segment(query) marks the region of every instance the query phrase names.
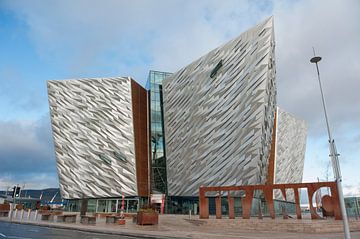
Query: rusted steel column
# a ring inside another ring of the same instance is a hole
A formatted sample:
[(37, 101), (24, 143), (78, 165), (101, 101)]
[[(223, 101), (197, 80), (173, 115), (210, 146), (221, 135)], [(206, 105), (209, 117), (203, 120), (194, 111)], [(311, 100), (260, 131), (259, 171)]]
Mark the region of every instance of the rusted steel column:
[(273, 128), (271, 145), (269, 157), (268, 163), (269, 161), (268, 167), (268, 171), (266, 185), (273, 185), (274, 183), (275, 165), (276, 141), (276, 131), (277, 123), (276, 125), (277, 117), (277, 112), (275, 111)]
[(295, 198), (296, 210), (297, 219), (302, 219), (301, 209), (300, 204), (299, 192), (298, 188), (293, 188)]
[(329, 186), (331, 190), (331, 194), (333, 205), (334, 210), (334, 214), (335, 220), (342, 220), (342, 216), (340, 208), (338, 191), (337, 190), (337, 186), (335, 182), (330, 185)]
[(208, 198), (205, 197), (205, 192), (206, 192), (204, 188), (200, 187), (199, 192), (199, 207), (200, 211), (199, 216), (200, 219), (209, 219), (209, 209)]
[(281, 192), (285, 201), (287, 201), (286, 190), (285, 186), (284, 188), (283, 186), (281, 189)]
[(235, 219), (234, 203), (234, 198), (229, 196), (231, 195), (229, 193), (228, 195), (228, 205), (229, 215), (229, 219)]
[(273, 198), (273, 187), (271, 186), (265, 186), (263, 192), (264, 190), (264, 194), (266, 202), (268, 206), (270, 217), (273, 219), (275, 219), (275, 212)]
[(313, 204), (312, 199), (315, 192), (318, 188), (314, 186), (317, 184), (313, 183), (308, 185), (307, 184), (308, 197), (309, 203), (309, 207), (311, 215), (311, 219), (321, 219), (321, 218), (317, 213), (314, 207), (313, 208)]
[(245, 197), (241, 200), (243, 212), (242, 215), (243, 219), (250, 219), (251, 213), (251, 208), (253, 196), (253, 191), (255, 190), (251, 187), (249, 187), (245, 189), (245, 193), (246, 193)]
[(221, 205), (221, 196), (217, 196), (215, 199), (216, 205), (216, 219), (220, 219), (222, 218)]

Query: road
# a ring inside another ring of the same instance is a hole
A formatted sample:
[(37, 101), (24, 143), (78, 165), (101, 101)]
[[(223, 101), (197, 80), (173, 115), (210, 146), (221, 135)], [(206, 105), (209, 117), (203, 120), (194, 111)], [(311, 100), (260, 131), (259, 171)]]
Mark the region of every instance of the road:
[(143, 238), (141, 237), (123, 236), (115, 235), (111, 235), (95, 233), (90, 233), (73, 230), (61, 229), (45, 227), (12, 223), (4, 222), (0, 222), (0, 239), (6, 238), (13, 239), (65, 239), (69, 238), (74, 239), (130, 239)]

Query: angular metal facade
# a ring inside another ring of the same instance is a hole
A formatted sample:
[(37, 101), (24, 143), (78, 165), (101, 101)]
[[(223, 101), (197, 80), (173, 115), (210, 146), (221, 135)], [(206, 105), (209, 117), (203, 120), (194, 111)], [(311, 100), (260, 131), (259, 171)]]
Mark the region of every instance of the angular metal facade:
[[(198, 196), (199, 186), (219, 186), (291, 183), (302, 182), (306, 136), (306, 124), (280, 109), (276, 111), (275, 47), (273, 19), (269, 18), (231, 41), (217, 48), (173, 74), (163, 72), (149, 71), (149, 93), (129, 77), (106, 78), (48, 81), (48, 91), (54, 142), (61, 193), (64, 199), (93, 198), (104, 198), (126, 196), (149, 196), (150, 190), (154, 193), (166, 193), (170, 196)], [(275, 192), (275, 198), (282, 199), (281, 194)], [(287, 199), (292, 200), (294, 195), (290, 193)]]
[(167, 163), (168, 193), (173, 196), (197, 196), (200, 185), (209, 186), (265, 184), (276, 102), (276, 98), (273, 19), (270, 18), (245, 32), (235, 39), (214, 50), (175, 73), (163, 82), (164, 106), (164, 116)]
[[(302, 181), (304, 164), (306, 145), (307, 127), (304, 120), (298, 119), (291, 114), (279, 108), (277, 109), (277, 122), (276, 145), (274, 184), (293, 183), (301, 183)], [(287, 196), (287, 201), (293, 201), (294, 197), (291, 191)], [(281, 193), (275, 193), (275, 198), (282, 199)]]
[(138, 195), (136, 172), (134, 125), (131, 88), (131, 78), (101, 78), (99, 79), (87, 79), (48, 81), (48, 90), (50, 110), (60, 187), (62, 197), (67, 199), (82, 198), (118, 197), (123, 194), (127, 196), (132, 195)]

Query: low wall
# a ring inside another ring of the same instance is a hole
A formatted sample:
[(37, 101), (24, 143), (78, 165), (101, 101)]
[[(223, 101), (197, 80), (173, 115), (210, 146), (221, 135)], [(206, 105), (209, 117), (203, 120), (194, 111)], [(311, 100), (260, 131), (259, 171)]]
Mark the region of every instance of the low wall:
[[(224, 230), (228, 229), (232, 230), (257, 231), (268, 231), (291, 232), (316, 233), (320, 233), (343, 232), (343, 225), (342, 220), (335, 220), (329, 219), (325, 220), (321, 220), (301, 219), (303, 220), (291, 219), (285, 220), (281, 218), (274, 219), (268, 218), (264, 218), (262, 221), (256, 218), (250, 219), (223, 219), (221, 220), (213, 218), (208, 219), (201, 219), (193, 220), (199, 222), (202, 227), (217, 228), (220, 230)], [(360, 220), (350, 220), (349, 222), (351, 231), (360, 231)]]

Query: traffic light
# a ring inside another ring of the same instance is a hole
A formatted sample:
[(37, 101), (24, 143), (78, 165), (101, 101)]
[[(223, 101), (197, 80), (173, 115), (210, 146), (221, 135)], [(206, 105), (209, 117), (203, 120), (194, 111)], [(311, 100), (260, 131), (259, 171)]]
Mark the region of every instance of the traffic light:
[(19, 197), (20, 195), (20, 190), (21, 188), (17, 186), (15, 186), (13, 187), (12, 198)]
[(15, 197), (20, 197), (20, 189), (22, 188), (18, 187), (16, 188)]
[(16, 188), (18, 187), (14, 186), (13, 188), (12, 197), (13, 199), (15, 196)]

